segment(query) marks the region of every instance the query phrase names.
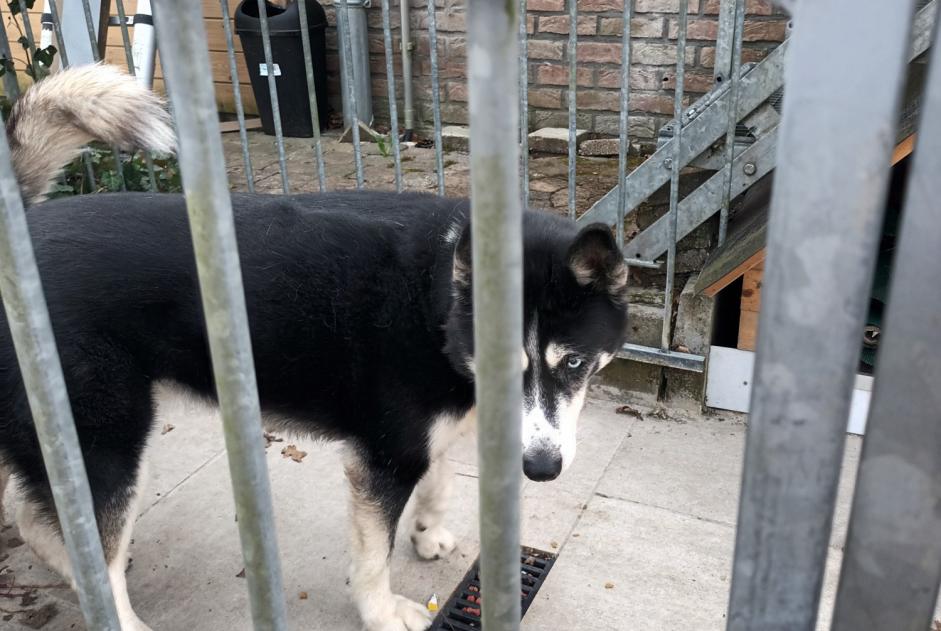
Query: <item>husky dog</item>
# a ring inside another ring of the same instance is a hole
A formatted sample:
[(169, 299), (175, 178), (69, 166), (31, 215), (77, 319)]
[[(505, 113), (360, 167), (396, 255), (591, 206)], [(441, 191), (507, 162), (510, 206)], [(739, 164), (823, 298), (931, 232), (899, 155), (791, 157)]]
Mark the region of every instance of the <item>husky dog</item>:
[[(442, 525), (449, 479), (444, 453), (455, 435), (471, 427), (475, 410), (469, 201), (422, 194), (350, 192), (288, 195), (232, 194), (232, 199), (261, 405), (266, 424), (300, 434), (344, 441), (351, 498), (351, 588), (367, 631), (420, 631), (431, 624), (426, 608), (391, 591), (389, 562), (394, 533), (406, 502), (415, 494), (416, 517), (408, 526), (417, 553), (428, 560), (450, 553), (456, 540)], [(37, 84), (20, 99), (6, 125), (16, 173), (28, 208), (28, 221), (89, 479), (111, 582), (124, 631), (147, 629), (131, 608), (124, 576), (130, 537), (144, 475), (144, 450), (154, 426), (158, 394), (183, 391), (213, 402), (214, 384), (184, 197), (174, 194), (127, 193), (73, 197), (40, 203), (60, 170), (93, 138), (121, 147), (169, 152), (175, 139), (159, 99), (119, 72), (101, 65), (63, 71)], [(524, 217), (524, 405), (521, 411), (524, 474), (534, 481), (554, 480), (573, 460), (577, 422), (590, 378), (613, 358), (625, 339), (627, 268), (607, 225), (584, 226), (546, 213), (527, 211)], [(72, 577), (6, 320), (0, 326), (0, 463), (16, 477), (24, 497), (15, 516), (23, 537), (41, 558), (68, 579)]]

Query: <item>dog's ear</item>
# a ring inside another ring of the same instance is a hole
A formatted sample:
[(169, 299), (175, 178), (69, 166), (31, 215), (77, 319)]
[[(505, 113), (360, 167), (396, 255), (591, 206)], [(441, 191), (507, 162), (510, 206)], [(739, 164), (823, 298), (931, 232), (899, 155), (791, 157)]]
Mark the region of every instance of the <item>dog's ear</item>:
[(471, 236), (470, 224), (465, 224), (457, 241), (454, 252), (453, 263), (453, 282), (462, 286), (469, 286), (471, 282), (472, 259)]
[(579, 285), (593, 288), (600, 292), (607, 292), (614, 301), (624, 301), (626, 297), (628, 270), (620, 250), (608, 226), (601, 223), (595, 223), (586, 226), (579, 232), (569, 249), (568, 256), (569, 268)]

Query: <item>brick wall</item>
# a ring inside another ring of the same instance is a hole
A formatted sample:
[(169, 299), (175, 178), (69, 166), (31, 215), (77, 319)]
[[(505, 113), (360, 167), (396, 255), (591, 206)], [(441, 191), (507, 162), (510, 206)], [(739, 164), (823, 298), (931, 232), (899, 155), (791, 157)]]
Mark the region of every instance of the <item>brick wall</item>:
[[(631, 77), (631, 137), (639, 142), (652, 142), (660, 125), (671, 118), (675, 68), (678, 0), (635, 0), (635, 16), (630, 27), (633, 37)], [(578, 126), (599, 134), (617, 135), (618, 128), (622, 0), (578, 0)], [(530, 128), (567, 125), (568, 80), (567, 49), (569, 22), (565, 0), (528, 0)], [(440, 88), (444, 124), (467, 124), (465, 0), (436, 0)], [(686, 84), (687, 101), (694, 100), (712, 86), (719, 0), (690, 0)], [(769, 0), (748, 0), (743, 61), (758, 61), (784, 38), (787, 19)], [(412, 0), (411, 27), (415, 44), (413, 70), (417, 125), (426, 129), (431, 123), (430, 71), (426, 0)], [(374, 0), (374, 6), (368, 10), (374, 112), (378, 122), (388, 120), (387, 86), (379, 1)], [(338, 63), (335, 29), (328, 30), (328, 68), (334, 105), (339, 108)], [(392, 22), (395, 51), (399, 50), (399, 11), (397, 3), (392, 4)], [(401, 78), (396, 85), (401, 117)], [(332, 7), (327, 7), (329, 22), (335, 24)], [(402, 73), (398, 58), (395, 65), (397, 77)]]

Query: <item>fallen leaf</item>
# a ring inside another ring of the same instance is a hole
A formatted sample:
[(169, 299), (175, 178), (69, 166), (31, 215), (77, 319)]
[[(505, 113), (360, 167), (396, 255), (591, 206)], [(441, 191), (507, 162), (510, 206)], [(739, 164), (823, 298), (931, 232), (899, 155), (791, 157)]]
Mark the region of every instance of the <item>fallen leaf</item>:
[(679, 345), (674, 349), (677, 351), (685, 353), (690, 353), (690, 349), (687, 346), (683, 345)]
[(302, 600), (307, 600), (309, 596), (308, 597), (308, 592), (302, 590), (299, 594), (299, 599)]
[(268, 432), (264, 432), (263, 435), (265, 442), (265, 448), (269, 448), (271, 444), (275, 442), (283, 442), (283, 438), (274, 435)]
[(559, 546), (558, 542), (554, 541), (550, 542), (550, 547), (554, 549), (557, 549)]
[(614, 587), (614, 583), (612, 582), (606, 582), (604, 586), (606, 590), (607, 589), (613, 589)]
[(284, 458), (289, 458), (296, 462), (300, 463), (307, 454), (307, 452), (298, 450), (294, 444), (286, 446), (284, 449), (282, 449), (281, 453)]
[(623, 405), (616, 408), (615, 411), (617, 414), (628, 415), (638, 419), (642, 419), (643, 417), (639, 411), (632, 407), (628, 405)]
[(244, 568), (235, 576), (238, 578), (245, 578), (246, 576), (245, 568)]
[(168, 423), (163, 426), (161, 433), (161, 435), (165, 435), (171, 431), (175, 428), (175, 426), (169, 423)]

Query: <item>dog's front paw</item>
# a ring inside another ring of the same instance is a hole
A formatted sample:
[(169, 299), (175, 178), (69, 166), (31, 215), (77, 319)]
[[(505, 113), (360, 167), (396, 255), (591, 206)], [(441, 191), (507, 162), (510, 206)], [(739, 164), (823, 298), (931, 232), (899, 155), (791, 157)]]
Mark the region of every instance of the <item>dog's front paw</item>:
[(392, 595), (393, 602), (390, 613), (382, 619), (367, 623), (366, 627), (367, 631), (424, 631), (430, 627), (432, 620), (427, 608), (418, 603), (399, 595)]
[(416, 529), (412, 534), (411, 539), (417, 553), (422, 558), (428, 560), (434, 560), (447, 557), (456, 547), (456, 540), (452, 533), (442, 526), (437, 526), (420, 530)]

